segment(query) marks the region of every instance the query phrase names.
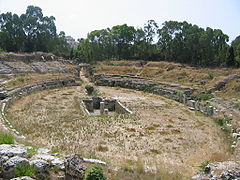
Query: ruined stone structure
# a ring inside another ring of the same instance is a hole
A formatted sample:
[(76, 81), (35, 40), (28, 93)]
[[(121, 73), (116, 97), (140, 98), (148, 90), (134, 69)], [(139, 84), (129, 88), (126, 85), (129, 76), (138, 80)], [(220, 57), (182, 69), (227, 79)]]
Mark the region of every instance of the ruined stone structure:
[(139, 77), (123, 75), (108, 75), (101, 74), (93, 76), (93, 79), (96, 85), (103, 86), (118, 87), (138, 90), (152, 93), (160, 95), (165, 97), (182, 103), (185, 104), (191, 108), (189, 109), (200, 111), (205, 114), (210, 116), (217, 117), (223, 117), (224, 115), (219, 112), (215, 107), (208, 102), (200, 102), (193, 97), (193, 93), (195, 89), (180, 85), (176, 84), (170, 84), (157, 82), (149, 80)]
[(92, 97), (92, 99), (85, 99), (81, 100), (83, 106), (85, 111), (88, 115), (108, 115), (110, 111), (111, 112), (115, 112), (119, 114), (132, 114), (132, 112), (127, 108), (119, 102), (117, 100), (113, 99), (106, 99), (99, 97)]

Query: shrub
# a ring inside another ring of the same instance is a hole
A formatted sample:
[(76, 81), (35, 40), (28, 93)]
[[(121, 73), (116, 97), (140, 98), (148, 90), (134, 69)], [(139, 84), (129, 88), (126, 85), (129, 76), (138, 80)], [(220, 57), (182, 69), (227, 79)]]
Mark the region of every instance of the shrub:
[(87, 169), (85, 175), (84, 180), (106, 180), (106, 178), (104, 174), (103, 175), (103, 170), (101, 166), (97, 165), (92, 165), (91, 167)]
[(8, 134), (0, 134), (0, 144), (14, 144), (14, 139), (12, 135)]
[(36, 168), (34, 168), (34, 167), (24, 163), (21, 163), (17, 165), (15, 169), (15, 175), (16, 177), (27, 176), (34, 178), (34, 177), (36, 173)]
[(94, 87), (91, 85), (86, 85), (85, 88), (86, 90), (88, 95), (91, 95), (94, 91)]
[(197, 96), (199, 100), (208, 100), (214, 97), (214, 95), (212, 94), (208, 94), (200, 93), (202, 94), (198, 94)]
[(222, 118), (215, 119), (215, 122), (220, 126), (227, 126), (225, 125), (231, 121), (231, 119), (227, 117), (226, 117)]

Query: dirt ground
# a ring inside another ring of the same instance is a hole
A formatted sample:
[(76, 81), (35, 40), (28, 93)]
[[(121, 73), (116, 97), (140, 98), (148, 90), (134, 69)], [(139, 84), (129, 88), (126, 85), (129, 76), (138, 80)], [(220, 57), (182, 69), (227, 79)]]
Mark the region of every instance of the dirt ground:
[(156, 95), (125, 89), (105, 87), (99, 87), (100, 92), (106, 97), (111, 97), (117, 99), (130, 109), (134, 113), (130, 115), (100, 116), (89, 116), (83, 112), (80, 103), (80, 99), (86, 96), (82, 86), (47, 90), (38, 92), (22, 98), (13, 103), (8, 110), (7, 117), (18, 130), (27, 137), (27, 140), (38, 146), (43, 146), (68, 154), (73, 153), (77, 153), (83, 156), (101, 159), (109, 163), (109, 167), (116, 169), (123, 167), (130, 167), (142, 162), (145, 169), (153, 172), (158, 170), (164, 168), (172, 172), (180, 172), (186, 179), (198, 172), (200, 164), (207, 161), (222, 161), (228, 159), (228, 154), (229, 144), (223, 131), (216, 125), (212, 119), (201, 114), (190, 110), (183, 105), (174, 101)]

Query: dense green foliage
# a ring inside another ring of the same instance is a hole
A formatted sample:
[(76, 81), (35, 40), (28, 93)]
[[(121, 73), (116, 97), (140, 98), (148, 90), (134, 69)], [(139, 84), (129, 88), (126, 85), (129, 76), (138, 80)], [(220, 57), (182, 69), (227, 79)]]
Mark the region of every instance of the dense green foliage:
[(229, 47), (228, 43), (229, 37), (219, 29), (213, 29), (208, 27), (205, 29), (187, 22), (167, 21), (160, 26), (153, 20), (150, 20), (142, 27), (135, 28), (126, 24), (114, 26), (110, 28), (99, 30), (95, 30), (89, 33), (87, 37), (79, 39), (79, 46), (75, 49), (71, 49), (69, 44), (66, 41), (65, 33), (61, 31), (58, 35), (56, 31), (55, 20), (54, 16), (44, 16), (41, 8), (33, 6), (28, 6), (26, 13), (19, 16), (10, 12), (0, 14), (0, 51), (29, 52), (37, 51), (52, 52), (57, 55), (72, 58), (78, 58), (83, 61), (88, 62), (100, 60), (127, 59), (162, 60), (179, 62), (199, 66), (240, 66), (240, 35), (235, 39)]
[(12, 135), (8, 134), (0, 134), (0, 144), (14, 144), (14, 137)]
[(19, 16), (10, 12), (0, 14), (0, 51), (7, 50), (5, 51), (22, 52), (31, 52), (35, 51), (52, 52), (58, 55), (63, 55), (69, 53), (70, 49), (68, 45), (65, 40), (65, 35), (63, 31), (58, 35), (56, 32), (55, 19), (53, 16), (47, 17), (48, 16), (43, 16), (42, 9), (38, 7), (32, 6), (28, 6), (26, 13)]
[[(146, 23), (143, 28), (134, 28), (133, 26), (123, 25), (118, 25), (111, 28), (93, 31), (89, 33), (86, 39), (80, 39), (78, 48), (75, 51), (75, 56), (87, 62), (98, 60), (115, 59), (134, 59), (157, 60), (161, 60), (174, 61), (193, 65), (208, 66), (224, 66), (226, 65), (231, 66), (236, 65), (233, 49), (231, 49), (227, 43), (228, 41), (228, 36), (218, 29), (213, 29), (209, 28), (204, 29), (186, 22), (169, 21), (164, 23), (160, 28), (154, 20), (151, 20)], [(240, 39), (239, 37), (238, 42), (234, 43), (235, 51), (239, 52), (236, 58), (240, 58), (240, 48), (239, 43)]]
[(103, 170), (101, 166), (97, 165), (92, 165), (91, 167), (86, 170), (84, 180), (106, 180), (106, 178), (104, 174), (103, 175)]
[(239, 65), (240, 63), (240, 36), (238, 36), (232, 43), (233, 51), (235, 58), (236, 61)]

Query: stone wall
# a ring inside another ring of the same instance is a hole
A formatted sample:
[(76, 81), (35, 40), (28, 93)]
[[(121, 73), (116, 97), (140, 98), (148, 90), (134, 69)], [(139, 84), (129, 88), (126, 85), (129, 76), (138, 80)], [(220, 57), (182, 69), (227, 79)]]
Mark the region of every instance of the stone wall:
[[(115, 99), (106, 99), (99, 97), (95, 96), (97, 97), (92, 97), (92, 99), (84, 99), (80, 101), (80, 102), (84, 108), (84, 111), (89, 115), (91, 115), (91, 113), (95, 115), (102, 115), (104, 114), (104, 110), (106, 110), (110, 112), (115, 111), (116, 113), (123, 114), (132, 114), (132, 112), (127, 108)], [(94, 113), (94, 110), (98, 110), (96, 109), (100, 110), (100, 114), (98, 114)]]
[(65, 60), (54, 55), (50, 53), (35, 52), (37, 53), (24, 53), (20, 54), (14, 53), (0, 53), (0, 74), (5, 74), (26, 73), (63, 73), (76, 72), (75, 68), (68, 68), (70, 67), (65, 65), (68, 64), (72, 64), (69, 60)]
[(41, 91), (41, 90), (57, 88), (67, 86), (75, 86), (79, 85), (75, 80), (74, 78), (70, 78), (66, 79), (57, 79), (47, 80), (40, 83), (27, 85), (21, 88), (17, 88), (7, 92), (5, 92), (6, 97), (1, 101), (1, 106), (0, 121), (2, 125), (6, 124), (8, 129), (21, 138), (24, 138), (24, 136), (20, 136), (20, 134), (11, 124), (6, 118), (5, 115), (6, 110), (11, 103), (15, 100), (21, 97), (29, 94), (35, 91)]
[(117, 75), (106, 75), (100, 74), (98, 75), (94, 75), (93, 80), (94, 81), (96, 85), (102, 86), (119, 87), (143, 91), (150, 92), (164, 96), (179, 101), (179, 95), (177, 94), (185, 94), (189, 96), (193, 93), (194, 89), (184, 86), (176, 84), (171, 84), (156, 82), (149, 80), (144, 79), (140, 77), (133, 76)]
[(132, 111), (131, 111), (120, 103), (121, 102), (116, 101), (115, 106), (115, 111), (120, 114), (132, 114)]
[(222, 116), (216, 108), (212, 106), (209, 102), (202, 102), (195, 100), (195, 99), (192, 94), (193, 93), (195, 89), (177, 84), (171, 84), (156, 82), (139, 77), (135, 76), (119, 75), (113, 75), (109, 74), (107, 75), (101, 74), (93, 76), (93, 80), (96, 85), (103, 86), (118, 87), (138, 90), (152, 93), (160, 95), (165, 97), (185, 104), (190, 107), (191, 110), (195, 110), (200, 111), (205, 114), (210, 116), (217, 117)]

